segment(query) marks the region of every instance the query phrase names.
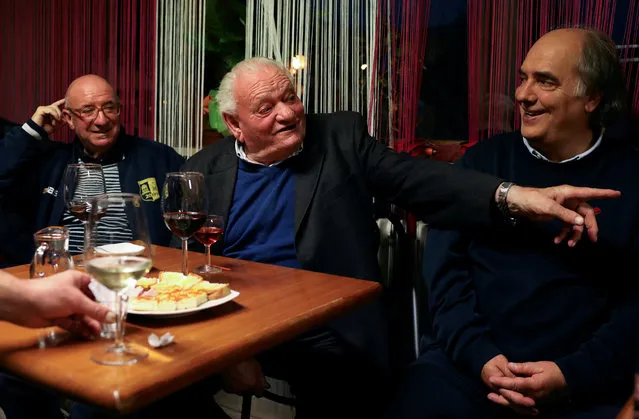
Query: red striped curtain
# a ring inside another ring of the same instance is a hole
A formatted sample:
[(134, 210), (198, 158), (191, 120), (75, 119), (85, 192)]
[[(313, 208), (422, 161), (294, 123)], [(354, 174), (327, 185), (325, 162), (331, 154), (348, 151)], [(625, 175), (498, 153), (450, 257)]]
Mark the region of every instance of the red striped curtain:
[(625, 70), (627, 88), (630, 93), (630, 104), (634, 117), (639, 116), (639, 88), (636, 82), (639, 78), (639, 5), (636, 0), (630, 0), (628, 6), (623, 42), (620, 49), (620, 57)]
[(418, 117), (418, 109), (423, 73), (423, 64), (426, 50), (427, 32), (430, 8), (430, 0), (384, 0), (379, 2), (376, 26), (377, 32), (373, 69), (379, 80), (383, 80), (384, 88), (379, 91), (380, 99), (376, 103), (375, 112), (379, 115), (378, 124), (374, 129), (380, 139), (398, 151), (408, 151), (416, 142), (415, 134)]
[[(521, 0), (517, 1), (503, 0), (468, 0), (468, 49), (469, 71), (468, 77), (469, 87), (468, 103), (469, 109), (469, 145), (498, 133), (518, 128), (520, 123), (519, 115), (514, 100), (514, 92), (517, 81), (517, 70), (523, 61), (529, 49), (538, 38), (553, 28), (575, 25), (587, 26), (601, 30), (611, 36), (617, 11), (617, 0)], [(635, 0), (630, 0), (632, 12), (628, 14), (628, 23), (626, 33), (629, 42), (637, 42), (638, 7)], [(635, 57), (639, 56), (633, 49), (630, 53)]]
[[(127, 131), (153, 139), (155, 103), (155, 43), (156, 0), (3, 0), (0, 16), (0, 97), (0, 117), (16, 123), (21, 123), (28, 119), (39, 105), (49, 104), (63, 97), (70, 82), (81, 75), (92, 73), (104, 77), (113, 84), (119, 95), (123, 106), (121, 120)], [(70, 131), (65, 127), (55, 134), (56, 140), (68, 141), (73, 137)]]

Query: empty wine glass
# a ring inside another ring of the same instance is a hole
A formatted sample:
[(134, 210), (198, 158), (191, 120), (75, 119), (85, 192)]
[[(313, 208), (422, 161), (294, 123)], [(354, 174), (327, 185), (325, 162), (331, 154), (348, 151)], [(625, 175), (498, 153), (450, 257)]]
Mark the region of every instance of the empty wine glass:
[(217, 242), (223, 233), (224, 229), (224, 224), (223, 217), (218, 215), (208, 215), (204, 224), (194, 235), (195, 239), (204, 245), (206, 249), (206, 264), (195, 268), (194, 272), (200, 274), (210, 274), (222, 272), (221, 268), (211, 265), (210, 252), (210, 247)]
[[(147, 356), (149, 351), (141, 347), (127, 345), (124, 340), (124, 320), (126, 316), (123, 306), (128, 299), (126, 293), (129, 287), (134, 286), (137, 280), (149, 272), (152, 266), (152, 250), (148, 228), (140, 196), (136, 194), (120, 193), (99, 195), (92, 199), (86, 230), (84, 246), (84, 260), (86, 269), (91, 276), (103, 285), (116, 293), (115, 302), (115, 312), (117, 320), (114, 343), (93, 352), (91, 358), (96, 362), (107, 365), (126, 365), (135, 363)], [(101, 215), (108, 211), (119, 211), (126, 220), (131, 233), (130, 240), (124, 241), (121, 231), (112, 228)]]
[(172, 233), (179, 237), (182, 242), (182, 274), (188, 276), (188, 239), (206, 222), (205, 201), (205, 187), (203, 174), (198, 172), (171, 172), (166, 174), (162, 197), (162, 208), (165, 223)]

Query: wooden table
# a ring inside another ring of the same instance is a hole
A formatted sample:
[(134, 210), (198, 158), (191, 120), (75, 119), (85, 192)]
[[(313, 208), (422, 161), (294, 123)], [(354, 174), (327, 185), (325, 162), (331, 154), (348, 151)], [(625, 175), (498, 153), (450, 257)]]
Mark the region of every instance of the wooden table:
[[(288, 340), (373, 299), (382, 292), (379, 283), (269, 265), (212, 256), (212, 263), (232, 269), (216, 275), (221, 280), (228, 280), (232, 288), (242, 294), (231, 302), (185, 317), (170, 319), (157, 319), (141, 316), (129, 315), (126, 338), (129, 342), (149, 348), (151, 353), (146, 360), (131, 366), (102, 366), (90, 360), (90, 351), (107, 342), (70, 340), (57, 347), (37, 349), (37, 336), (41, 331), (19, 327), (5, 322), (0, 322), (0, 367), (28, 380), (54, 389), (74, 398), (126, 413), (133, 411), (187, 386), (228, 366)], [(181, 267), (181, 250), (155, 247), (154, 269), (179, 271)], [(169, 331), (175, 336), (175, 343), (154, 351), (145, 341), (151, 332), (160, 335)], [(204, 255), (190, 252), (189, 267), (204, 264)], [(28, 277), (28, 265), (6, 269), (22, 278)]]

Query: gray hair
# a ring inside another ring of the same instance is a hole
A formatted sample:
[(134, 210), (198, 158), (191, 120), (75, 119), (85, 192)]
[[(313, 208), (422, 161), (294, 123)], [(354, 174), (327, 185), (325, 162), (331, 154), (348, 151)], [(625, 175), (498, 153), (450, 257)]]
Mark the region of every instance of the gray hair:
[(228, 113), (226, 114), (236, 115), (236, 111), (237, 101), (234, 93), (236, 80), (239, 73), (251, 73), (259, 71), (267, 67), (272, 67), (276, 68), (288, 77), (292, 84), (293, 82), (292, 76), (285, 66), (280, 62), (264, 57), (252, 57), (239, 62), (224, 76), (219, 86), (216, 99), (221, 114)]
[(591, 96), (599, 94), (601, 98), (599, 104), (590, 117), (590, 124), (593, 129), (608, 125), (622, 115), (626, 108), (626, 90), (621, 66), (615, 43), (603, 32), (588, 28), (581, 28), (584, 32), (584, 40), (578, 64), (578, 71), (580, 78), (575, 91), (577, 96)]

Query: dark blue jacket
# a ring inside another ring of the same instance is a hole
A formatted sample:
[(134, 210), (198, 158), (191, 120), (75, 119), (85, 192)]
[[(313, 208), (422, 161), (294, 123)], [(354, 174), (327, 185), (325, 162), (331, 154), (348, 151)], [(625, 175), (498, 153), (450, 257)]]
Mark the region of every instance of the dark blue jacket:
[[(78, 139), (73, 144), (53, 143), (42, 129), (30, 120), (28, 125), (38, 132), (43, 139), (38, 141), (20, 127), (13, 128), (0, 142), (0, 228), (0, 254), (5, 258), (0, 263), (6, 266), (29, 262), (34, 250), (32, 234), (40, 228), (60, 224), (65, 207), (62, 184), (66, 165), (77, 161), (80, 157), (85, 161), (89, 161)], [(168, 245), (172, 234), (163, 223), (160, 194), (166, 172), (179, 170), (185, 159), (170, 147), (150, 140), (126, 134), (122, 128), (116, 143), (100, 162), (104, 164), (118, 162), (121, 192), (136, 193), (142, 196), (152, 243), (160, 245)]]

